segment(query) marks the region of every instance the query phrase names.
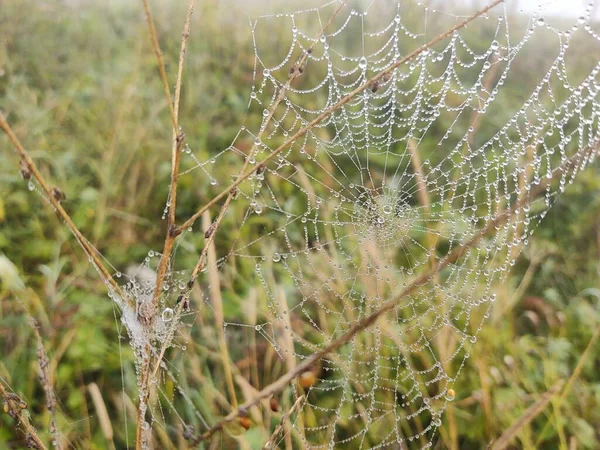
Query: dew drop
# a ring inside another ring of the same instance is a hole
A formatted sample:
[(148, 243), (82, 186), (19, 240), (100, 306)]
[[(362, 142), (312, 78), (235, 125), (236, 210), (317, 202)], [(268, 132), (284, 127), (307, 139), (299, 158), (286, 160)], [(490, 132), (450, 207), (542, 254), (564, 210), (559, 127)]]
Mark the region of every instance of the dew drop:
[(359, 67), (364, 70), (367, 66), (367, 60), (364, 56), (360, 58), (359, 63)]
[(163, 322), (170, 322), (173, 318), (174, 314), (173, 309), (169, 308), (165, 308), (162, 313), (162, 318)]
[(277, 252), (273, 254), (273, 256), (272, 260), (275, 262), (279, 262), (281, 259), (281, 255)]

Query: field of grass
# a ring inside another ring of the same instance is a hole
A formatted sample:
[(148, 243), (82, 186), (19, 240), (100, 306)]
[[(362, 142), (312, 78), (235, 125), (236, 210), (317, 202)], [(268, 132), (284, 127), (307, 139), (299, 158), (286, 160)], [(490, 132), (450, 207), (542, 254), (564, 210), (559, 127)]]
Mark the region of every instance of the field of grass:
[[(161, 251), (167, 223), (161, 219), (169, 189), (171, 132), (169, 114), (140, 2), (0, 1), (0, 108), (46, 178), (65, 192), (65, 206), (77, 226), (114, 268), (124, 273), (144, 260), (150, 250)], [(521, 254), (506, 281), (494, 288), (498, 297), (455, 386), (456, 398), (445, 412), (435, 448), (484, 449), (517, 422), (519, 428), (509, 448), (540, 449), (595, 449), (600, 447), (600, 195), (600, 170), (597, 162), (583, 171), (558, 199)], [(0, 383), (24, 400), (31, 421), (48, 447), (52, 438), (48, 429), (51, 416), (39, 375), (40, 349), (29, 317), (34, 317), (49, 361), (48, 371), (57, 397), (57, 425), (63, 435), (62, 448), (134, 448), (137, 390), (134, 357), (114, 303), (107, 296), (106, 288), (73, 237), (38, 190), (30, 190), (19, 172), (19, 159), (8, 139), (2, 134), (0, 146)], [(258, 129), (261, 117), (246, 116), (255, 58), (246, 16), (233, 2), (199, 1), (194, 14), (182, 90), (180, 124), (197, 159), (205, 160), (234, 141), (241, 124)], [(185, 329), (187, 351), (176, 346), (168, 357), (195, 409), (213, 424), (233, 409), (219, 350), (219, 324), (213, 309), (203, 306), (202, 283), (191, 296), (198, 310), (193, 328)], [(248, 398), (285, 372), (285, 365), (265, 343), (256, 343), (253, 332), (235, 331), (226, 335), (238, 397)], [(167, 71), (174, 81), (186, 1), (152, 3)], [(254, 425), (248, 431), (233, 425), (201, 448), (261, 448), (280, 419), (280, 413), (251, 416)], [(235, 279), (228, 272), (221, 283), (225, 319), (234, 322), (247, 312), (255, 281), (252, 265), (240, 267)], [(187, 218), (219, 191), (190, 175), (179, 182), (177, 216)], [(205, 234), (198, 229), (186, 235), (177, 260), (178, 269), (193, 267), (202, 248)], [(25, 448), (27, 439), (10, 415), (0, 412), (0, 448)], [(185, 448), (184, 430), (175, 426), (154, 429), (153, 448)], [(215, 240), (216, 255), (225, 255), (231, 248), (231, 234), (245, 213), (236, 209)], [(174, 408), (202, 430), (192, 408), (182, 401)], [(531, 67), (515, 67), (522, 78), (533, 72), (539, 61), (531, 58)], [(548, 391), (554, 393), (548, 405), (532, 414), (531, 405), (541, 404)], [(163, 391), (171, 392), (178, 388), (165, 376)], [(293, 406), (290, 394), (280, 400), (284, 411)], [(193, 166), (192, 159), (183, 159), (183, 169)], [(345, 433), (353, 435), (353, 423), (347, 423)], [(258, 364), (249, 365), (251, 352)], [(247, 233), (259, 233), (259, 224)], [(579, 56), (585, 65), (585, 49)]]

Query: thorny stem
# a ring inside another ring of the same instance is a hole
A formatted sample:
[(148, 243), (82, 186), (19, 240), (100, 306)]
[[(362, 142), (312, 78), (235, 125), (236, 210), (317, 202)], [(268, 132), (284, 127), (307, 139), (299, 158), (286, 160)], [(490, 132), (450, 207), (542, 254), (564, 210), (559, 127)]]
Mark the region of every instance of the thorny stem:
[[(243, 173), (229, 186), (222, 191), (195, 213), (181, 225), (175, 229), (178, 234), (193, 224), (202, 214), (213, 206), (237, 187), (261, 167), (263, 167), (285, 149), (294, 143), (301, 137), (305, 135), (317, 125), (356, 96), (373, 85), (383, 78), (388, 76), (394, 70), (425, 51), (444, 39), (448, 37), (458, 30), (464, 27), (477, 18), (485, 14), (490, 10), (499, 4), (504, 2), (504, 0), (496, 0), (486, 7), (476, 12), (467, 19), (451, 28), (446, 32), (439, 35), (382, 71), (363, 84), (352, 91), (339, 101), (325, 110), (318, 116), (273, 151), (262, 161), (254, 167)], [(247, 159), (244, 168), (248, 166), (248, 161)]]
[(97, 270), (101, 273), (103, 279), (108, 282), (117, 294), (125, 301), (131, 303), (132, 301), (122, 290), (105, 267), (100, 259), (96, 250), (90, 242), (83, 235), (78, 229), (66, 211), (62, 206), (61, 201), (64, 199), (56, 193), (62, 192), (55, 187), (51, 188), (39, 171), (37, 167), (19, 140), (6, 120), (4, 115), (0, 112), (0, 127), (14, 146), (22, 161), (25, 166), (27, 176), (33, 176), (42, 189), (47, 199), (53, 206), (58, 216), (62, 219), (73, 234), (88, 257)]
[(28, 405), (16, 394), (7, 390), (4, 385), (4, 380), (0, 380), (0, 396), (3, 400), (4, 407), (4, 411), (10, 415), (22, 429), (26, 437), (26, 444), (28, 448), (35, 448), (41, 450), (47, 450), (47, 448), (39, 436), (36, 430), (30, 422), (28, 416), (29, 415), (24, 412)]
[(259, 392), (254, 399), (248, 401), (232, 412), (208, 430), (197, 436), (193, 443), (197, 444), (208, 439), (225, 425), (234, 420), (243, 412), (247, 411), (251, 407), (259, 403), (262, 399), (267, 398), (287, 387), (293, 379), (310, 368), (326, 355), (336, 350), (348, 342), (359, 333), (373, 325), (380, 317), (394, 309), (400, 301), (434, 278), (434, 276), (446, 267), (454, 263), (486, 235), (497, 227), (505, 223), (525, 206), (529, 204), (554, 181), (561, 176), (565, 176), (569, 169), (574, 168), (588, 157), (599, 151), (600, 147), (597, 146), (593, 148), (589, 147), (579, 151), (572, 157), (555, 169), (551, 178), (547, 178), (528, 194), (514, 203), (512, 207), (501, 212), (466, 243), (458, 247), (443, 259), (439, 261), (435, 267), (425, 272), (398, 294), (383, 304), (375, 311), (358, 322), (337, 339), (332, 341), (321, 350), (311, 355), (296, 367)]
[[(171, 177), (168, 212), (168, 225), (163, 249), (157, 273), (157, 279), (152, 302), (154, 307), (152, 311), (157, 311), (158, 301), (169, 263), (171, 253), (177, 233), (174, 233), (178, 182), (180, 164), (181, 150), (185, 134), (179, 132), (178, 118), (182, 79), (187, 43), (190, 33), (191, 18), (193, 13), (195, 0), (189, 0), (186, 18), (182, 35), (177, 76), (175, 87), (175, 97), (172, 103), (166, 72), (152, 17), (147, 0), (142, 0), (147, 19), (152, 43), (156, 56), (162, 83), (170, 110), (173, 128), (173, 137), (171, 153)], [(142, 436), (145, 412), (150, 393), (151, 383), (154, 378), (156, 371), (150, 377), (151, 360), (148, 352), (148, 360), (142, 363), (142, 371), (140, 379), (140, 394), (137, 417), (136, 444), (136, 449), (141, 449), (144, 440)], [(157, 361), (157, 367), (162, 359), (163, 351)], [(151, 317), (149, 322), (153, 323), (154, 317)]]
[[(157, 281), (153, 298), (153, 305), (157, 306), (165, 275), (168, 268), (171, 253), (177, 233), (174, 232), (176, 216), (177, 188), (180, 165), (181, 149), (184, 138), (184, 134), (179, 132), (178, 118), (184, 61), (186, 52), (187, 43), (190, 33), (190, 28), (191, 18), (193, 13), (195, 0), (189, 0), (187, 14), (182, 35), (180, 54), (179, 58), (177, 78), (175, 86), (175, 94), (173, 110), (174, 120), (171, 166), (171, 175), (170, 190), (168, 199), (169, 203), (168, 210), (168, 223), (164, 246), (157, 273)], [(159, 59), (159, 65), (164, 73), (164, 66), (161, 59)]]

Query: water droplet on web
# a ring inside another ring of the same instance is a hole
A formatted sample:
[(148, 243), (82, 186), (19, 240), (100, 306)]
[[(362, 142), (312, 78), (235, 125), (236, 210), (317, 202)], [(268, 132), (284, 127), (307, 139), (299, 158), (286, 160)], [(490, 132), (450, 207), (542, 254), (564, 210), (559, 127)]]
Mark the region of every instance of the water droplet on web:
[(33, 181), (30, 180), (28, 184), (28, 188), (31, 192), (32, 191), (35, 189), (35, 185), (34, 185)]
[(173, 309), (169, 308), (165, 308), (162, 313), (162, 318), (163, 322), (168, 322), (172, 320), (174, 315), (174, 313)]
[(539, 26), (543, 26), (545, 23), (545, 19), (542, 17), (538, 18), (538, 19), (536, 23)]
[(150, 257), (154, 257), (155, 253), (153, 250), (151, 250), (148, 252), (148, 256)]
[(367, 68), (367, 60), (364, 56), (360, 58), (359, 63), (359, 67), (364, 70), (365, 69)]
[(279, 262), (281, 260), (281, 256), (278, 252), (274, 253), (272, 260), (275, 262)]
[(122, 274), (121, 272), (116, 272), (116, 274), (115, 274), (117, 278), (121, 278)]

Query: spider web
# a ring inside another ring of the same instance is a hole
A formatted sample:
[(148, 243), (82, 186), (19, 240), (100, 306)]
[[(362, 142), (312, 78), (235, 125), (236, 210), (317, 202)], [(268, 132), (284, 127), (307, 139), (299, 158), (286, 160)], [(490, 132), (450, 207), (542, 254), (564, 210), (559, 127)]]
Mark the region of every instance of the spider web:
[[(339, 1), (316, 8), (259, 17), (250, 22), (256, 56), (247, 120), (230, 147), (207, 158), (185, 151), (193, 166), (182, 175), (194, 177), (201, 189), (219, 191), (231, 184), (243, 162), (261, 166), (240, 187), (221, 228), (230, 230), (220, 243), (230, 248), (200, 274), (199, 285), (213, 289), (210, 271), (218, 268), (222, 283), (247, 300), (240, 311), (225, 312), (224, 329), (229, 339), (250, 330), (256, 340), (266, 342), (280, 361), (270, 368), (282, 375), (335, 340), (489, 226), (494, 229), (415, 290), (399, 299), (395, 308), (320, 362), (320, 366), (287, 388), (282, 395), (288, 408), (300, 398), (299, 410), (273, 445), (290, 438), (298, 448), (430, 448), (446, 407), (459, 394), (454, 386), (495, 300), (494, 286), (501, 282), (556, 197), (595, 156), (594, 149), (600, 137), (598, 95), (600, 63), (592, 56), (600, 41), (591, 16), (592, 2), (574, 19), (545, 17), (541, 8), (529, 17), (516, 18), (503, 5), (391, 72), (377, 84), (354, 97), (269, 162), (260, 164), (272, 151), (345, 96), (444, 30), (469, 16), (407, 3), (375, 1), (359, 9), (344, 8), (335, 16)], [(185, 286), (185, 273), (173, 272), (165, 290), (176, 293), (161, 300), (163, 322), (179, 323), (170, 303)], [(152, 282), (146, 292), (135, 283), (129, 286), (135, 297), (151, 295)], [(167, 327), (151, 339), (172, 341), (174, 331)], [(591, 50), (584, 65), (577, 56), (578, 45)], [(497, 220), (516, 204), (508, 221)], [(302, 73), (286, 88), (291, 73)], [(515, 85), (527, 95), (515, 98)], [(526, 78), (520, 72), (524, 67), (533, 67)], [(557, 177), (557, 188), (544, 183)], [(304, 55), (307, 64), (296, 63)]]

